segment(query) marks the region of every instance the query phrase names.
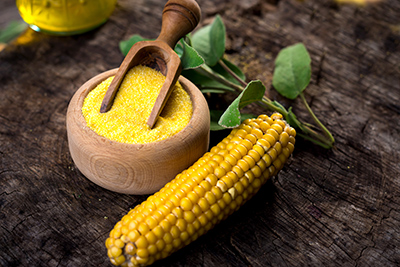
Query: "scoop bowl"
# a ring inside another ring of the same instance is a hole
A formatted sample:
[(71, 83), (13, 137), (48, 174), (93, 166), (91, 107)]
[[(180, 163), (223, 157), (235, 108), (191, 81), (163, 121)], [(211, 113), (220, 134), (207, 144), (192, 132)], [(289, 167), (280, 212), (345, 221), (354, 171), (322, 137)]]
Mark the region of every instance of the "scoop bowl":
[(76, 91), (69, 104), (66, 118), (66, 122), (69, 150), (74, 163), (83, 175), (96, 184), (111, 191), (128, 194), (144, 195), (156, 192), (179, 173), (191, 165), (207, 151), (209, 143), (210, 117), (207, 103), (203, 95), (195, 85), (181, 75), (178, 80), (190, 96), (193, 106), (193, 112), (192, 117), (187, 126), (176, 134), (164, 140), (143, 144), (130, 144), (117, 142), (101, 136), (88, 127), (82, 113), (83, 102), (88, 93), (104, 80), (116, 74), (117, 68), (102, 73), (94, 77), (85, 83)]

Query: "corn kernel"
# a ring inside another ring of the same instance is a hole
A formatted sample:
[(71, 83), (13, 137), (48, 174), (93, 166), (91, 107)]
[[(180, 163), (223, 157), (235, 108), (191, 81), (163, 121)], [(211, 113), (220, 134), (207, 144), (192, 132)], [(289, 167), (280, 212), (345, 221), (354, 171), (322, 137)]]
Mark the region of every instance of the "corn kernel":
[(157, 240), (157, 236), (151, 231), (149, 232), (145, 235), (145, 237), (149, 244), (155, 244), (155, 243)]
[(218, 155), (225, 157), (228, 153), (229, 155), (229, 151), (225, 149), (221, 149), (218, 153)]
[(137, 230), (133, 230), (129, 233), (128, 234), (128, 238), (131, 242), (135, 242), (140, 236), (140, 234)]
[(236, 190), (238, 195), (240, 196), (240, 194), (242, 194), (244, 190), (244, 188), (243, 184), (239, 181), (236, 183), (235, 183), (234, 187)]
[(205, 180), (201, 182), (200, 185), (201, 186), (203, 187), (206, 192), (210, 190), (212, 185), (207, 181), (206, 182)]
[(138, 231), (143, 235), (150, 231), (150, 227), (145, 223), (140, 223), (138, 227)]
[(131, 243), (127, 243), (125, 247), (125, 253), (129, 254), (130, 255), (134, 255), (136, 253), (136, 249), (134, 245)]
[(214, 174), (210, 174), (204, 179), (208, 182), (209, 182), (210, 185), (213, 186), (217, 183), (218, 179), (218, 177)]
[(265, 150), (266, 152), (271, 146), (271, 145), (267, 140), (263, 139), (259, 139), (257, 142), (257, 144), (261, 146), (263, 149), (265, 154)]
[(224, 169), (225, 173), (228, 172), (232, 169), (232, 165), (226, 161), (225, 160), (221, 162), (220, 165), (221, 168)]
[[(227, 179), (231, 179), (229, 180), (233, 182), (231, 183), (235, 183), (239, 178), (238, 176), (235, 172), (231, 171), (229, 172), (228, 172), (226, 176), (228, 177), (224, 178), (223, 176), (222, 180), (228, 185), (228, 182), (224, 180)], [(229, 186), (230, 188), (233, 184)]]
[(256, 163), (254, 162), (258, 162), (259, 161), (261, 157), (259, 153), (254, 149), (252, 149), (248, 152), (248, 156), (249, 156), (253, 159), (254, 163), (251, 163), (251, 167), (252, 166)]
[(190, 236), (189, 237), (189, 233), (185, 231), (186, 232), (182, 232), (179, 238), (182, 242), (184, 242), (188, 240)]
[(248, 155), (247, 155), (243, 157), (243, 161), (244, 160), (248, 163), (249, 167), (250, 168), (254, 166), (256, 161), (255, 160), (254, 158)]
[[(252, 128), (251, 135), (252, 133), (255, 137), (256, 135), (256, 140), (260, 139), (260, 137), (261, 139), (264, 133), (263, 132), (260, 128), (254, 128), (253, 130)], [(252, 143), (255, 144), (255, 143), (256, 142)], [(257, 124), (259, 125), (258, 122)]]
[(270, 127), (270, 125), (266, 122), (264, 121), (260, 123), (260, 127), (263, 132), (266, 132)]
[(172, 225), (170, 232), (173, 238), (176, 239), (178, 238), (181, 232), (180, 232), (179, 228), (175, 225), (173, 227)]
[[(160, 222), (160, 225), (164, 232), (169, 232), (169, 231), (171, 227), (171, 223), (166, 219), (164, 219), (164, 220)], [(173, 215), (171, 215), (175, 218), (175, 222), (176, 221), (176, 217)]]
[(120, 255), (119, 257), (115, 258), (114, 258), (116, 266), (117, 265), (119, 265), (125, 262), (126, 259), (124, 255)]
[(286, 147), (289, 141), (289, 134), (286, 132), (282, 132), (282, 133), (279, 137), (279, 142), (283, 145), (281, 146)]
[(273, 162), (273, 166), (277, 169), (281, 169), (283, 166), (284, 162), (283, 162), (278, 158)]
[(220, 214), (221, 210), (218, 204), (216, 203), (214, 204), (210, 207), (211, 210), (216, 216)]
[(184, 210), (191, 210), (193, 208), (193, 204), (191, 200), (187, 197), (183, 197), (185, 198), (182, 198), (180, 205), (183, 211)]
[[(243, 172), (246, 172), (250, 167), (247, 161), (243, 159), (239, 159), (241, 160), (238, 160), (237, 165)], [(242, 175), (237, 175), (240, 176)]]
[(216, 167), (214, 172), (215, 176), (219, 178), (223, 177), (226, 173), (226, 171), (222, 168), (218, 166), (219, 167)]
[(178, 218), (176, 219), (183, 218), (183, 212), (181, 208), (179, 207), (177, 207), (172, 210), (172, 214), (176, 216), (174, 217)]
[(135, 242), (136, 247), (139, 248), (144, 248), (148, 245), (148, 241), (147, 240), (144, 236), (140, 236)]
[(228, 190), (228, 188), (225, 182), (221, 180), (218, 181), (216, 186), (219, 188), (220, 188), (221, 191), (224, 192)]
[(202, 186), (198, 185), (200, 186), (197, 186), (193, 189), (194, 191), (200, 198), (204, 196), (205, 192), (205, 190)]
[(282, 154), (287, 158), (289, 158), (289, 157), (291, 153), (288, 147), (284, 147), (282, 150)]
[(280, 155), (282, 151), (282, 146), (280, 142), (276, 142), (274, 146), (273, 147), (276, 151), (278, 155)]
[(156, 237), (157, 236), (159, 238), (160, 238), (164, 235), (164, 231), (160, 225), (158, 225), (153, 229), (152, 230), (152, 231)]
[(158, 239), (158, 240), (155, 245), (156, 245), (158, 251), (162, 251), (164, 249), (165, 245), (166, 245), (164, 240), (162, 239)]
[(246, 139), (252, 143), (253, 145), (255, 144), (257, 140), (257, 136), (253, 134), (249, 133), (251, 134), (247, 134), (245, 137), (245, 139)]
[(125, 245), (125, 244), (122, 240), (118, 239), (116, 239), (114, 243), (115, 246), (119, 248), (123, 248)]
[(209, 209), (209, 203), (206, 198), (201, 198), (199, 201), (199, 206), (202, 210), (203, 211), (205, 212), (206, 211)]
[(218, 200), (217, 203), (221, 210), (224, 210), (226, 206), (226, 203), (225, 202), (222, 198)]
[(170, 234), (169, 232), (165, 234), (163, 238), (164, 242), (167, 244), (168, 244), (172, 243), (173, 239), (172, 234), (171, 236), (171, 232)]
[(198, 219), (202, 226), (205, 226), (207, 224), (208, 220), (206, 216), (206, 215), (203, 214), (199, 216)]
[(245, 122), (243, 122), (239, 127), (239, 128), (244, 130), (248, 133), (250, 133), (252, 129), (252, 127), (248, 125), (247, 126)]
[[(193, 207), (192, 211), (191, 211), (194, 215), (196, 217), (200, 216), (202, 213), (202, 211), (199, 205), (197, 204), (196, 203)], [(184, 215), (185, 217), (185, 214)]]
[[(241, 139), (245, 138), (245, 136), (249, 133), (245, 130), (243, 129), (239, 129), (235, 132), (235, 136), (240, 137)], [(235, 141), (233, 141), (234, 142), (236, 142), (236, 138)], [(231, 143), (232, 141), (232, 140), (231, 138)], [(240, 144), (240, 141), (239, 142)]]
[(115, 241), (115, 239), (110, 237), (108, 239), (107, 237), (105, 244), (107, 249), (111, 248), (111, 247)]
[(234, 166), (235, 165), (237, 161), (236, 157), (232, 156), (234, 155), (229, 154), (227, 155), (226, 155), (224, 159), (225, 159), (225, 163), (226, 162), (232, 166)]
[[(243, 176), (244, 172), (242, 168), (237, 164), (232, 168), (232, 171), (239, 177)], [(247, 165), (249, 165), (246, 162), (245, 162)], [(244, 164), (244, 163), (240, 163), (243, 164)]]
[(218, 200), (221, 198), (222, 198), (222, 192), (220, 188), (218, 187), (215, 187), (211, 188), (211, 191), (214, 195), (217, 201)]
[(180, 247), (182, 243), (182, 242), (179, 238), (175, 238), (172, 243), (172, 246), (176, 249)]
[(274, 148), (272, 148), (268, 151), (267, 152), (267, 153), (270, 157), (273, 162), (277, 157), (278, 153), (277, 152)]
[(179, 229), (182, 233), (186, 228), (187, 223), (186, 222), (184, 219), (178, 219), (176, 225)]
[(139, 248), (136, 253), (137, 255), (138, 256), (142, 258), (146, 258), (150, 255), (149, 254), (148, 250), (143, 248)]
[(279, 135), (283, 132), (283, 128), (278, 124), (276, 123), (272, 125), (271, 128), (275, 130), (278, 134)]
[(265, 161), (264, 162), (264, 157), (261, 159), (256, 163), (259, 167), (261, 171), (261, 173), (264, 172), (265, 168), (266, 170), (267, 165)]
[[(268, 133), (266, 133), (265, 135), (264, 133), (263, 139), (269, 143), (270, 145), (270, 146), (274, 144), (275, 144), (276, 140), (276, 139), (272, 134)], [(276, 132), (275, 130), (272, 131)], [(270, 128), (269, 130), (271, 130)]]
[(208, 191), (207, 193), (206, 191), (205, 198), (208, 202), (211, 205), (215, 203), (216, 202), (216, 198), (214, 194), (210, 191)]
[[(270, 177), (276, 175), (291, 154), (294, 148), (294, 132), (281, 119), (281, 115), (273, 115), (274, 120), (266, 116), (260, 116), (256, 119), (247, 120), (238, 128), (233, 130), (229, 136), (185, 171), (178, 175), (161, 190), (136, 207), (115, 226), (106, 242), (107, 253), (112, 263), (127, 266), (147, 265), (170, 254), (193, 241), (211, 229), (218, 223), (226, 218), (251, 198)], [(116, 249), (121, 249), (121, 253)]]
[(245, 139), (239, 144), (237, 145), (240, 146), (245, 146), (245, 147), (247, 151), (251, 149), (252, 149), (253, 145), (254, 144), (250, 141), (246, 139)]
[[(148, 249), (148, 254), (151, 255), (153, 255), (157, 253), (157, 248), (155, 244), (151, 244), (151, 246), (150, 244), (148, 248), (147, 251)], [(139, 256), (139, 253), (138, 254)]]

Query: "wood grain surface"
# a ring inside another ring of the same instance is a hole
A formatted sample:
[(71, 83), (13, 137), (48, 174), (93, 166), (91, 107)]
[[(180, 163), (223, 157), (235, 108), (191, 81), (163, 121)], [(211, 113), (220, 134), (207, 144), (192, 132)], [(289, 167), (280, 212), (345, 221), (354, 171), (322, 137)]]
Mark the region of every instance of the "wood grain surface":
[[(227, 220), (193, 243), (154, 266), (400, 266), (400, 42), (400, 1), (388, 0), (364, 7), (336, 4), (330, 0), (241, 0), (198, 0), (202, 13), (202, 25), (210, 23), (216, 14), (220, 14), (227, 28), (227, 57), (242, 67), (249, 79), (259, 79), (267, 85), (269, 96), (287, 106), (292, 106), (299, 117), (309, 119), (300, 102), (281, 99), (270, 87), (275, 57), (282, 48), (298, 42), (305, 44), (312, 58), (312, 81), (305, 94), (315, 113), (332, 132), (337, 141), (334, 150), (325, 150), (298, 138), (293, 158), (278, 175), (267, 183), (255, 197)], [(28, 30), (0, 52), (0, 266), (111, 266), (107, 258), (104, 242), (113, 226), (131, 208), (145, 200), (146, 196), (131, 196), (110, 192), (92, 183), (77, 170), (69, 154), (65, 122), (68, 103), (75, 92), (85, 81), (102, 72), (119, 66), (123, 58), (116, 41), (137, 33), (147, 38), (156, 38), (160, 30), (161, 12), (165, 2), (153, 0), (119, 0), (116, 10), (105, 25), (89, 33), (68, 37), (53, 37)], [(1, 0), (0, 21), (15, 17), (6, 14), (15, 3), (11, 0)], [(212, 143), (218, 142), (225, 133), (211, 133)], [(255, 104), (247, 109), (255, 113), (264, 112)]]

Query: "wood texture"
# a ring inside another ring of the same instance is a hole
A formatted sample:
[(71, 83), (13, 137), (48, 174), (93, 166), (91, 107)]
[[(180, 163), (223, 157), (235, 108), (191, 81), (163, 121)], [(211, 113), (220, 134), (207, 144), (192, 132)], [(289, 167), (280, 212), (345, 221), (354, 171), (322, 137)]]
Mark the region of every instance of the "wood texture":
[[(227, 57), (242, 67), (249, 79), (259, 79), (267, 85), (269, 96), (293, 108), (299, 117), (308, 118), (300, 102), (281, 99), (270, 86), (275, 57), (281, 48), (299, 42), (305, 43), (312, 59), (312, 81), (305, 94), (315, 113), (332, 132), (337, 141), (335, 149), (327, 151), (298, 138), (293, 158), (280, 174), (265, 185), (259, 193), (238, 212), (194, 243), (154, 266), (398, 266), (400, 262), (400, 104), (400, 1), (390, 0), (364, 7), (334, 4), (332, 0), (276, 0), (260, 1), (198, 0), (202, 10), (202, 25), (210, 23), (216, 14), (220, 14), (227, 28)], [(120, 0), (114, 13), (104, 26), (87, 34), (63, 38), (47, 36), (29, 30), (0, 53), (0, 266), (110, 266), (105, 253), (104, 241), (115, 223), (130, 209), (144, 200), (147, 196), (132, 196), (109, 192), (89, 181), (77, 170), (69, 154), (65, 122), (68, 103), (75, 92), (85, 81), (102, 72), (119, 66), (123, 58), (118, 49), (118, 41), (135, 34), (156, 39), (160, 23), (163, 3), (155, 0)], [(219, 140), (224, 133), (214, 131), (211, 135), (212, 144)], [(231, 100), (229, 96), (221, 100), (210, 99), (210, 105)], [(262, 110), (256, 105), (245, 109), (259, 114)], [(15, 5), (13, 0), (2, 0), (0, 6)], [(6, 17), (1, 13), (8, 8), (0, 8), (0, 20)]]
[(125, 144), (110, 140), (98, 135), (86, 125), (86, 121), (82, 114), (82, 107), (87, 94), (103, 81), (117, 73), (118, 69), (114, 69), (100, 74), (92, 78), (79, 88), (70, 101), (67, 112), (66, 125), (70, 154), (76, 166), (88, 179), (104, 188), (119, 193), (140, 195), (155, 193), (178, 174), (191, 165), (208, 150), (210, 125), (209, 118), (209, 110), (206, 100), (198, 88), (181, 75), (179, 82), (189, 95), (193, 104), (193, 115), (187, 126), (179, 132), (165, 140), (144, 144)]

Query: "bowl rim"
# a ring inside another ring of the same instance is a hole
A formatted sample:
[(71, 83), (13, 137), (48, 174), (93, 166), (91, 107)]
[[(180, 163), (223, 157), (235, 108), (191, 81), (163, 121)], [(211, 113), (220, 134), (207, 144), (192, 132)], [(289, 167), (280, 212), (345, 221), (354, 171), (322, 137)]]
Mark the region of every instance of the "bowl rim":
[[(89, 93), (91, 91), (99, 84), (108, 78), (116, 74), (118, 67), (101, 73), (93, 77), (83, 84), (76, 92), (70, 102), (70, 105), (77, 104), (79, 111), (78, 117), (79, 123), (84, 126), (85, 130), (91, 133), (92, 136), (98, 139), (102, 143), (111, 143), (116, 146), (123, 148), (124, 147), (135, 148), (139, 149), (145, 147), (151, 149), (152, 147), (161, 146), (176, 139), (183, 139), (177, 141), (179, 142), (183, 140), (185, 136), (189, 136), (196, 127), (196, 123), (200, 119), (195, 116), (201, 111), (199, 101), (204, 101), (208, 108), (207, 102), (199, 89), (188, 79), (182, 76), (179, 77), (179, 81), (184, 89), (189, 95), (193, 106), (192, 115), (187, 125), (181, 130), (172, 136), (165, 139), (147, 143), (125, 143), (110, 139), (100, 135), (88, 126), (82, 112), (82, 108), (84, 100)], [(74, 113), (78, 112), (76, 109)]]

